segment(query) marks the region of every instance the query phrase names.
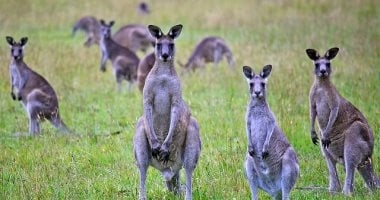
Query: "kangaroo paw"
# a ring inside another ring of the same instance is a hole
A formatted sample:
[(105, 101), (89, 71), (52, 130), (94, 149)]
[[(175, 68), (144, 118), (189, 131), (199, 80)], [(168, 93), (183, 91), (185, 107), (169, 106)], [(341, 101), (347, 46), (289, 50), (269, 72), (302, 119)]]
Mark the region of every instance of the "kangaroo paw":
[(158, 144), (154, 145), (151, 146), (153, 146), (152, 151), (152, 155), (154, 158), (158, 158), (160, 150), (160, 145)]
[(10, 93), (13, 100), (16, 100), (16, 95), (12, 92)]
[(324, 148), (328, 148), (331, 143), (330, 139), (328, 139), (322, 138), (321, 143), (322, 141), (322, 145)]
[(266, 159), (269, 155), (269, 152), (267, 151), (263, 151), (262, 154), (262, 159)]

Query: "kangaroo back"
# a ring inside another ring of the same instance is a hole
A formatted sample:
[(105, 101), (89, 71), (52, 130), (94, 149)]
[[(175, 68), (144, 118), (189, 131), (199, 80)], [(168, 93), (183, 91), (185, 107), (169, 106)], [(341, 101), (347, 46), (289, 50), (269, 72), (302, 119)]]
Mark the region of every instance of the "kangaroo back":
[(155, 54), (153, 53), (151, 53), (146, 56), (145, 57), (139, 64), (137, 73), (138, 87), (142, 93), (144, 87), (146, 78), (153, 67), (155, 62)]
[(145, 26), (137, 24), (132, 24), (121, 27), (113, 36), (114, 41), (125, 47), (126, 47), (135, 52), (140, 50), (144, 52), (146, 52), (148, 48), (152, 46), (153, 43), (154, 45), (154, 40), (149, 33), (149, 32)]
[(98, 21), (95, 17), (91, 16), (87, 16), (80, 18), (74, 25), (72, 31), (72, 36), (74, 36), (77, 31), (80, 30), (84, 32), (86, 34), (87, 40), (84, 44), (84, 45), (88, 47), (92, 45), (92, 44), (99, 43), (100, 37), (100, 25)]
[(188, 61), (183, 67), (195, 70), (194, 69), (202, 67), (207, 63), (212, 62), (216, 65), (221, 61), (224, 56), (226, 56), (228, 62), (231, 67), (235, 66), (234, 65), (234, 62), (231, 50), (229, 48), (225, 42), (222, 38), (218, 37), (210, 36), (212, 37), (208, 37), (204, 38), (201, 42), (200, 41), (194, 50)]

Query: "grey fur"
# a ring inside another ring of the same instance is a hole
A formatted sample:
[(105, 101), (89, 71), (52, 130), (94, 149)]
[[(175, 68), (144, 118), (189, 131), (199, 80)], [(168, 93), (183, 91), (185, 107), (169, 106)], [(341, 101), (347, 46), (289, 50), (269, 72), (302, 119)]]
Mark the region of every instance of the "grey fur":
[(121, 84), (122, 80), (128, 81), (129, 85), (129, 90), (131, 85), (131, 84), (137, 80), (137, 68), (139, 63), (139, 59), (134, 52), (120, 45), (114, 41), (111, 37), (111, 28), (115, 22), (111, 21), (108, 25), (102, 20), (100, 20), (101, 28), (101, 38), (100, 47), (102, 52), (101, 65), (100, 69), (104, 72), (106, 69), (106, 62), (109, 58), (113, 66), (113, 72), (116, 79), (118, 92), (121, 90)]
[[(21, 42), (17, 42), (11, 37), (7, 35), (6, 39), (11, 48), (11, 61), (9, 67), (10, 71), (11, 89), (11, 97), (15, 100), (21, 101), (28, 114), (29, 122), (29, 135), (40, 135), (40, 122), (47, 118), (55, 127), (64, 133), (70, 132), (60, 117), (59, 110), (58, 99), (54, 90), (51, 86), (42, 76), (30, 69), (24, 61), (23, 58), (25, 44), (27, 43), (27, 37), (21, 38)], [(16, 89), (16, 94), (14, 93), (14, 89)]]
[(136, 127), (136, 132), (134, 138), (134, 149), (135, 157), (140, 173), (140, 199), (147, 199), (145, 183), (147, 170), (149, 165), (159, 170), (166, 181), (168, 189), (176, 194), (181, 194), (180, 180), (179, 176), (181, 167), (184, 167), (186, 175), (186, 199), (192, 199), (192, 175), (198, 161), (201, 150), (201, 142), (198, 124), (195, 118), (191, 117), (190, 110), (182, 98), (182, 92), (179, 78), (174, 67), (174, 56), (175, 52), (174, 39), (179, 36), (183, 25), (177, 25), (171, 28), (168, 34), (164, 35), (160, 29), (156, 26), (150, 25), (149, 28), (152, 35), (156, 37), (155, 63), (150, 73), (148, 74), (143, 91), (143, 100), (144, 114), (138, 121)]
[(189, 59), (185, 65), (179, 63), (180, 65), (188, 70), (195, 70), (198, 68), (204, 68), (205, 64), (208, 63), (213, 62), (216, 67), (225, 56), (231, 69), (235, 64), (232, 53), (230, 49), (224, 40), (219, 37), (211, 36), (205, 38), (200, 42), (197, 45)]
[(150, 35), (148, 30), (146, 26), (138, 24), (130, 24), (120, 28), (113, 36), (114, 41), (115, 41), (121, 45), (128, 48), (132, 51), (137, 52), (137, 51), (141, 51), (145, 53), (150, 47), (152, 47), (155, 41), (153, 37)]
[(149, 15), (151, 11), (148, 4), (145, 2), (140, 2), (137, 7), (137, 13), (139, 13), (141, 15)]
[(354, 188), (354, 173), (356, 168), (363, 177), (369, 190), (380, 187), (380, 181), (373, 169), (372, 163), (372, 156), (374, 145), (373, 131), (368, 124), (367, 121), (360, 111), (348, 101), (343, 98), (330, 80), (332, 69), (330, 65), (330, 60), (334, 58), (338, 52), (339, 48), (332, 48), (327, 51), (323, 57), (320, 57), (318, 52), (313, 49), (307, 49), (306, 52), (309, 58), (313, 60), (315, 67), (315, 80), (310, 92), (310, 112), (311, 134), (313, 143), (317, 144), (319, 139), (314, 127), (315, 119), (317, 119), (321, 134), (321, 149), (327, 162), (329, 174), (329, 189), (332, 193), (341, 191), (341, 186), (337, 175), (336, 164), (338, 162), (344, 165), (346, 176), (343, 191), (344, 195), (351, 195)]
[[(154, 39), (150, 35), (146, 27), (142, 25), (138, 24), (130, 24), (122, 27), (112, 36), (113, 40), (117, 43), (124, 47), (128, 48), (132, 51), (136, 53), (137, 51), (141, 51), (146, 52), (149, 47), (154, 43)], [(84, 16), (77, 21), (73, 27), (72, 32), (73, 37), (77, 31), (80, 30), (84, 32), (87, 38), (84, 44), (87, 48), (95, 44), (99, 44), (101, 39), (101, 26), (98, 20), (93, 16)]]
[(294, 186), (299, 175), (299, 167), (296, 153), (287, 140), (281, 129), (277, 125), (275, 117), (271, 111), (266, 100), (267, 82), (267, 78), (271, 72), (272, 66), (267, 64), (259, 75), (255, 75), (251, 68), (247, 66), (243, 66), (243, 72), (249, 83), (250, 102), (247, 108), (246, 121), (247, 125), (248, 151), (246, 155), (245, 166), (245, 170), (246, 176), (250, 185), (252, 195), (251, 199), (257, 199), (258, 188), (259, 188), (270, 194), (273, 199), (289, 199), (290, 191)]
[(145, 83), (146, 78), (149, 73), (153, 67), (155, 62), (155, 56), (154, 52), (153, 52), (144, 57), (139, 64), (137, 73), (137, 77), (138, 87), (141, 92), (143, 92), (143, 90)]
[(100, 25), (98, 21), (95, 17), (91, 16), (87, 16), (80, 18), (75, 24), (73, 27), (72, 32), (73, 37), (78, 30), (82, 30), (85, 33), (86, 37), (87, 38), (85, 43), (83, 44), (87, 47), (89, 47), (94, 44), (99, 44), (100, 36)]

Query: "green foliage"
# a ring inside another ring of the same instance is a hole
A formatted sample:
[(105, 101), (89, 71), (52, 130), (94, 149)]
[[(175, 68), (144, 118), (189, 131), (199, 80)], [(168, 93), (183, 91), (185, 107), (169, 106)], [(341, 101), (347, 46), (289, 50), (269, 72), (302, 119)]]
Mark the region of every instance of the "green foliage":
[[(0, 0), (0, 37), (11, 35), (18, 39), (23, 36), (29, 36), (25, 59), (26, 63), (50, 82), (58, 94), (63, 119), (69, 127), (83, 137), (63, 137), (48, 123), (43, 123), (41, 136), (33, 138), (13, 137), (16, 133), (28, 131), (28, 120), (21, 104), (12, 100), (9, 93), (8, 59), (9, 49), (4, 39), (0, 46), (0, 159), (0, 199), (137, 199), (139, 183), (138, 171), (134, 161), (132, 142), (136, 120), (142, 115), (142, 97), (136, 87), (130, 92), (117, 93), (109, 62), (106, 74), (100, 72), (100, 52), (98, 47), (84, 48), (84, 36), (78, 33), (74, 38), (70, 37), (72, 25), (82, 16), (91, 15), (108, 20), (115, 19), (117, 27), (130, 23), (157, 24), (166, 32), (171, 25), (181, 23), (185, 26), (177, 42), (177, 59), (185, 62), (197, 42), (207, 35), (222, 35), (231, 46), (237, 63), (235, 70), (229, 70), (224, 60), (218, 68), (208, 65), (206, 70), (191, 74), (181, 74), (184, 98), (200, 123), (203, 146), (201, 158), (194, 175), (193, 194), (195, 199), (248, 199), (250, 195), (248, 184), (244, 176), (243, 164), (247, 146), (245, 127), (245, 111), (248, 100), (247, 86), (240, 67), (249, 64), (256, 72), (266, 64), (273, 64), (273, 73), (269, 80), (269, 103), (287, 137), (299, 156), (301, 175), (295, 187), (300, 188), (313, 186), (317, 189), (307, 190), (294, 189), (291, 199), (346, 199), (340, 194), (333, 196), (327, 192), (328, 178), (327, 167), (318, 147), (312, 144), (309, 133), (308, 92), (313, 80), (313, 67), (304, 50), (311, 47), (323, 51), (337, 45), (341, 50), (333, 62), (333, 80), (341, 94), (359, 108), (367, 118), (375, 133), (374, 166), (380, 175), (380, 123), (378, 119), (380, 112), (380, 45), (380, 30), (379, 1), (371, 0), (305, 1), (301, 0), (241, 1), (173, 1), (149, 1), (153, 13), (149, 16), (136, 15), (136, 1), (76, 1), (18, 0), (12, 1)], [(178, 199), (166, 190), (164, 182), (158, 171), (150, 168), (147, 181), (148, 197), (152, 199)], [(377, 199), (380, 192), (371, 195), (365, 187), (362, 178), (356, 173), (354, 199)], [(342, 183), (344, 179), (343, 167), (338, 167)], [(261, 191), (259, 199), (269, 199), (268, 195)], [(109, 135), (118, 131), (122, 133), (115, 135)]]

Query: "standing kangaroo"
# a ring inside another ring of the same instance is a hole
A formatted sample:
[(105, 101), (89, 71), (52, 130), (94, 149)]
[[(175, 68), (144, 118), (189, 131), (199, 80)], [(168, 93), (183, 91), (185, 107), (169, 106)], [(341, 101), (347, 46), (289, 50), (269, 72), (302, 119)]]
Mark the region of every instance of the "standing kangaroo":
[(310, 92), (310, 109), (311, 139), (315, 145), (319, 140), (314, 127), (316, 117), (321, 133), (321, 148), (327, 163), (329, 174), (329, 189), (332, 193), (341, 191), (341, 186), (337, 175), (336, 164), (338, 162), (344, 165), (346, 176), (343, 191), (344, 195), (351, 195), (354, 188), (354, 173), (356, 168), (360, 172), (370, 190), (380, 187), (380, 181), (374, 171), (372, 164), (372, 156), (374, 145), (373, 133), (362, 113), (348, 101), (343, 98), (330, 80), (332, 70), (330, 62), (337, 54), (340, 49), (336, 47), (328, 50), (322, 58), (315, 49), (307, 49), (306, 53), (313, 62), (315, 66), (314, 70), (315, 80)]
[(180, 179), (180, 169), (184, 166), (186, 174), (186, 200), (192, 199), (192, 175), (198, 161), (201, 150), (201, 142), (198, 123), (195, 118), (191, 117), (190, 110), (182, 98), (182, 92), (179, 78), (175, 70), (174, 63), (175, 48), (174, 41), (180, 34), (182, 29), (182, 25), (177, 25), (172, 27), (167, 35), (164, 35), (160, 28), (153, 25), (149, 25), (149, 30), (152, 36), (156, 38), (155, 53), (155, 63), (146, 80), (143, 92), (143, 100), (144, 114), (137, 122), (134, 140), (134, 149), (135, 157), (140, 173), (140, 199), (147, 199), (145, 186), (147, 171), (149, 165), (159, 170), (166, 181), (167, 189), (177, 194), (181, 194)]
[(272, 69), (272, 65), (266, 65), (257, 76), (249, 66), (243, 66), (243, 72), (249, 84), (250, 102), (247, 108), (246, 121), (246, 128), (248, 140), (248, 151), (246, 155), (245, 166), (245, 170), (246, 176), (250, 185), (252, 195), (252, 199), (257, 199), (258, 187), (271, 195), (273, 199), (289, 199), (289, 195), (291, 190), (295, 184), (299, 174), (299, 167), (296, 153), (289, 143), (278, 125), (274, 116), (270, 109), (266, 99), (267, 93), (267, 79), (270, 74)]
[[(61, 119), (59, 113), (58, 99), (54, 90), (48, 82), (43, 77), (32, 70), (27, 65), (23, 60), (23, 51), (28, 39), (27, 37), (23, 37), (20, 42), (17, 42), (11, 37), (7, 35), (6, 39), (11, 49), (11, 61), (9, 66), (10, 70), (11, 88), (11, 95), (14, 100), (22, 101), (22, 103), (27, 112), (29, 120), (29, 135), (40, 135), (40, 121), (47, 119), (58, 129), (63, 132), (68, 132), (67, 128)], [(16, 88), (16, 95), (14, 92), (14, 88)]]
[(81, 30), (86, 34), (87, 39), (85, 43), (83, 44), (87, 47), (89, 47), (94, 44), (98, 44), (100, 39), (100, 25), (98, 21), (95, 17), (91, 16), (87, 16), (80, 18), (75, 24), (72, 30), (72, 35), (74, 36), (76, 32), (76, 31)]
[(153, 52), (144, 57), (142, 60), (139, 64), (137, 73), (137, 77), (138, 87), (142, 93), (145, 84), (146, 78), (153, 67), (155, 62), (155, 56), (154, 52)]
[(231, 50), (223, 39), (219, 37), (206, 37), (197, 45), (193, 52), (188, 61), (185, 65), (179, 63), (180, 65), (188, 70), (195, 70), (198, 68), (202, 68), (204, 67), (206, 63), (213, 62), (216, 67), (222, 59), (224, 57), (226, 57), (228, 63), (231, 68), (233, 68), (235, 64)]
[(139, 59), (134, 52), (120, 45), (114, 41), (111, 37), (111, 28), (114, 24), (114, 21), (112, 21), (107, 25), (104, 20), (100, 20), (101, 30), (101, 39), (100, 46), (102, 53), (101, 64), (101, 68), (100, 66), (101, 71), (105, 72), (106, 68), (106, 62), (108, 59), (112, 62), (113, 68), (113, 73), (116, 79), (118, 92), (121, 90), (121, 83), (123, 79), (127, 80), (129, 84), (128, 87), (129, 91), (131, 85), (137, 78), (137, 68), (139, 63)]

